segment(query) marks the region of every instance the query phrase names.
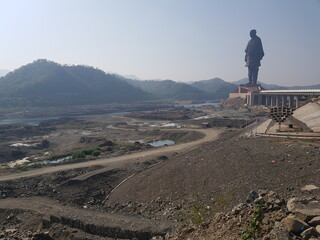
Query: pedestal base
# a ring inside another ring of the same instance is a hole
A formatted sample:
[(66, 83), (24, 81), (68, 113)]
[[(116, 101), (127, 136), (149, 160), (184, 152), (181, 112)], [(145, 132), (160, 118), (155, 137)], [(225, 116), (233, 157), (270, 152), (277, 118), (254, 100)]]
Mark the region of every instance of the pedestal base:
[(239, 89), (240, 91), (238, 92), (248, 92), (257, 93), (261, 91), (262, 90), (264, 90), (261, 86), (260, 84), (248, 83), (247, 84), (243, 84), (239, 85)]

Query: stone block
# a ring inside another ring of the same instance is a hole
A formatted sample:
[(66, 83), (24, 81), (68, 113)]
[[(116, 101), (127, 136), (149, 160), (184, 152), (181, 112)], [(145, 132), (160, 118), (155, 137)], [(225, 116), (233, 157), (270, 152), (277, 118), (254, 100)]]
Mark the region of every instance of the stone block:
[(315, 226), (320, 225), (320, 216), (319, 216), (312, 218), (308, 223), (309, 225), (315, 227)]
[(301, 213), (306, 215), (310, 217), (319, 216), (320, 216), (320, 201), (316, 199), (312, 199), (306, 200), (307, 199), (290, 198), (287, 203), (287, 207), (290, 212), (297, 213)]
[(308, 240), (312, 237), (318, 237), (319, 235), (319, 234), (316, 230), (316, 229), (312, 227), (307, 229), (301, 233), (301, 237), (303, 237), (303, 239)]
[(282, 223), (286, 229), (290, 232), (294, 233), (295, 234), (299, 234), (301, 233), (308, 228), (309, 228), (308, 224), (296, 218), (292, 215), (290, 215), (288, 216), (282, 220)]

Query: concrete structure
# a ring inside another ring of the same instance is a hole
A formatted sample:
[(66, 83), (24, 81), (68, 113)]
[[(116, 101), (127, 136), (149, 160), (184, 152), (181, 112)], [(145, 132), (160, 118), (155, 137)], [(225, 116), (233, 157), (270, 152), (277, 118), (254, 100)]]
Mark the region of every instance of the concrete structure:
[(301, 100), (306, 96), (316, 97), (320, 97), (320, 89), (307, 89), (285, 90), (267, 90), (263, 89), (260, 85), (251, 85), (245, 84), (247, 85), (241, 85), (237, 88), (235, 92), (229, 94), (229, 97), (232, 98), (238, 97), (246, 99), (246, 104), (249, 105), (279, 106), (288, 107), (295, 109), (298, 108), (300, 99)]
[[(296, 138), (305, 139), (320, 139), (320, 100), (309, 102), (309, 103), (295, 110), (291, 118), (285, 120), (283, 124), (284, 128), (280, 131), (277, 123), (272, 123), (272, 119), (269, 119), (257, 126), (249, 132), (245, 133), (248, 137), (254, 135), (258, 136), (277, 137), (289, 138), (298, 139)], [(291, 129), (289, 126), (291, 123), (293, 126)], [(306, 125), (307, 129), (303, 126)]]
[(306, 124), (312, 131), (316, 132), (320, 132), (320, 101), (316, 101), (307, 104), (301, 107), (294, 111), (293, 117)]

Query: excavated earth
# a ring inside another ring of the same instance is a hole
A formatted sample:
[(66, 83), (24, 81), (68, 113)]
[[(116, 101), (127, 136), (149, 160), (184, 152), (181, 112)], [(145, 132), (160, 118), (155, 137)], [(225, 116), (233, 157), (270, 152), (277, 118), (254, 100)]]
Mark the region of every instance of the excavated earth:
[[(320, 142), (315, 140), (297, 140), (278, 138), (247, 138), (245, 134), (247, 129), (224, 129), (224, 133), (216, 140), (204, 143), (199, 147), (183, 153), (166, 155), (138, 163), (127, 164), (111, 170), (106, 170), (97, 164), (87, 168), (75, 169), (32, 177), (0, 182), (0, 221), (2, 225), (2, 232), (0, 238), (16, 239), (150, 239), (155, 236), (177, 239), (234, 239), (241, 236), (241, 228), (232, 228), (237, 222), (228, 225), (228, 219), (221, 217), (218, 221), (222, 228), (229, 228), (231, 235), (221, 231), (219, 236), (212, 233), (217, 230), (208, 231), (207, 235), (196, 235), (188, 234), (205, 225), (210, 226), (210, 221), (220, 212), (229, 210), (246, 199), (249, 192), (254, 189), (262, 189), (278, 193), (280, 199), (287, 199), (294, 197), (316, 196), (320, 193), (318, 188), (308, 192), (300, 190), (306, 185), (320, 185)], [(274, 220), (284, 218), (286, 214), (275, 213)], [(271, 229), (266, 227), (262, 234), (268, 234)], [(243, 210), (243, 216), (250, 215), (250, 211)], [(182, 228), (183, 234), (173, 233)], [(274, 224), (273, 220), (265, 224)], [(80, 177), (91, 172), (87, 177)]]

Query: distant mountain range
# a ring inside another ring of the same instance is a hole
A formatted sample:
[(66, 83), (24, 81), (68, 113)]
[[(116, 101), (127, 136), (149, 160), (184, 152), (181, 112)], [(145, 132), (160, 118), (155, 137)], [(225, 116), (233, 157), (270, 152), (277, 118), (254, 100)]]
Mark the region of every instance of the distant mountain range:
[[(259, 84), (264, 88), (268, 90), (273, 90), (294, 89), (318, 89), (320, 88), (320, 84), (307, 86), (294, 86), (290, 87), (282, 86), (274, 84), (268, 84), (258, 81), (258, 85)], [(238, 85), (248, 83), (248, 78), (246, 78), (242, 79), (231, 83)]]
[(214, 96), (212, 96), (206, 92), (191, 85), (184, 83), (179, 82), (175, 82), (171, 80), (147, 80), (143, 81), (139, 80), (125, 79), (131, 85), (141, 89), (146, 92), (149, 93), (158, 99), (169, 100), (206, 100), (214, 98)]
[[(106, 73), (98, 69), (87, 66), (77, 66), (61, 65), (57, 63), (42, 59), (21, 67), (15, 71), (11, 72), (0, 78), (0, 107), (39, 107), (62, 106), (85, 105), (112, 103), (130, 103), (142, 101), (159, 100), (215, 100), (227, 98), (229, 93), (234, 91), (239, 84), (247, 83), (248, 79), (242, 79), (238, 81), (230, 83), (218, 78), (187, 83), (176, 82), (171, 80), (144, 80), (131, 79), (119, 75)], [(306, 87), (286, 87), (261, 83), (260, 84), (267, 89), (320, 88), (320, 84)], [(135, 76), (127, 76), (129, 77), (136, 78)]]

